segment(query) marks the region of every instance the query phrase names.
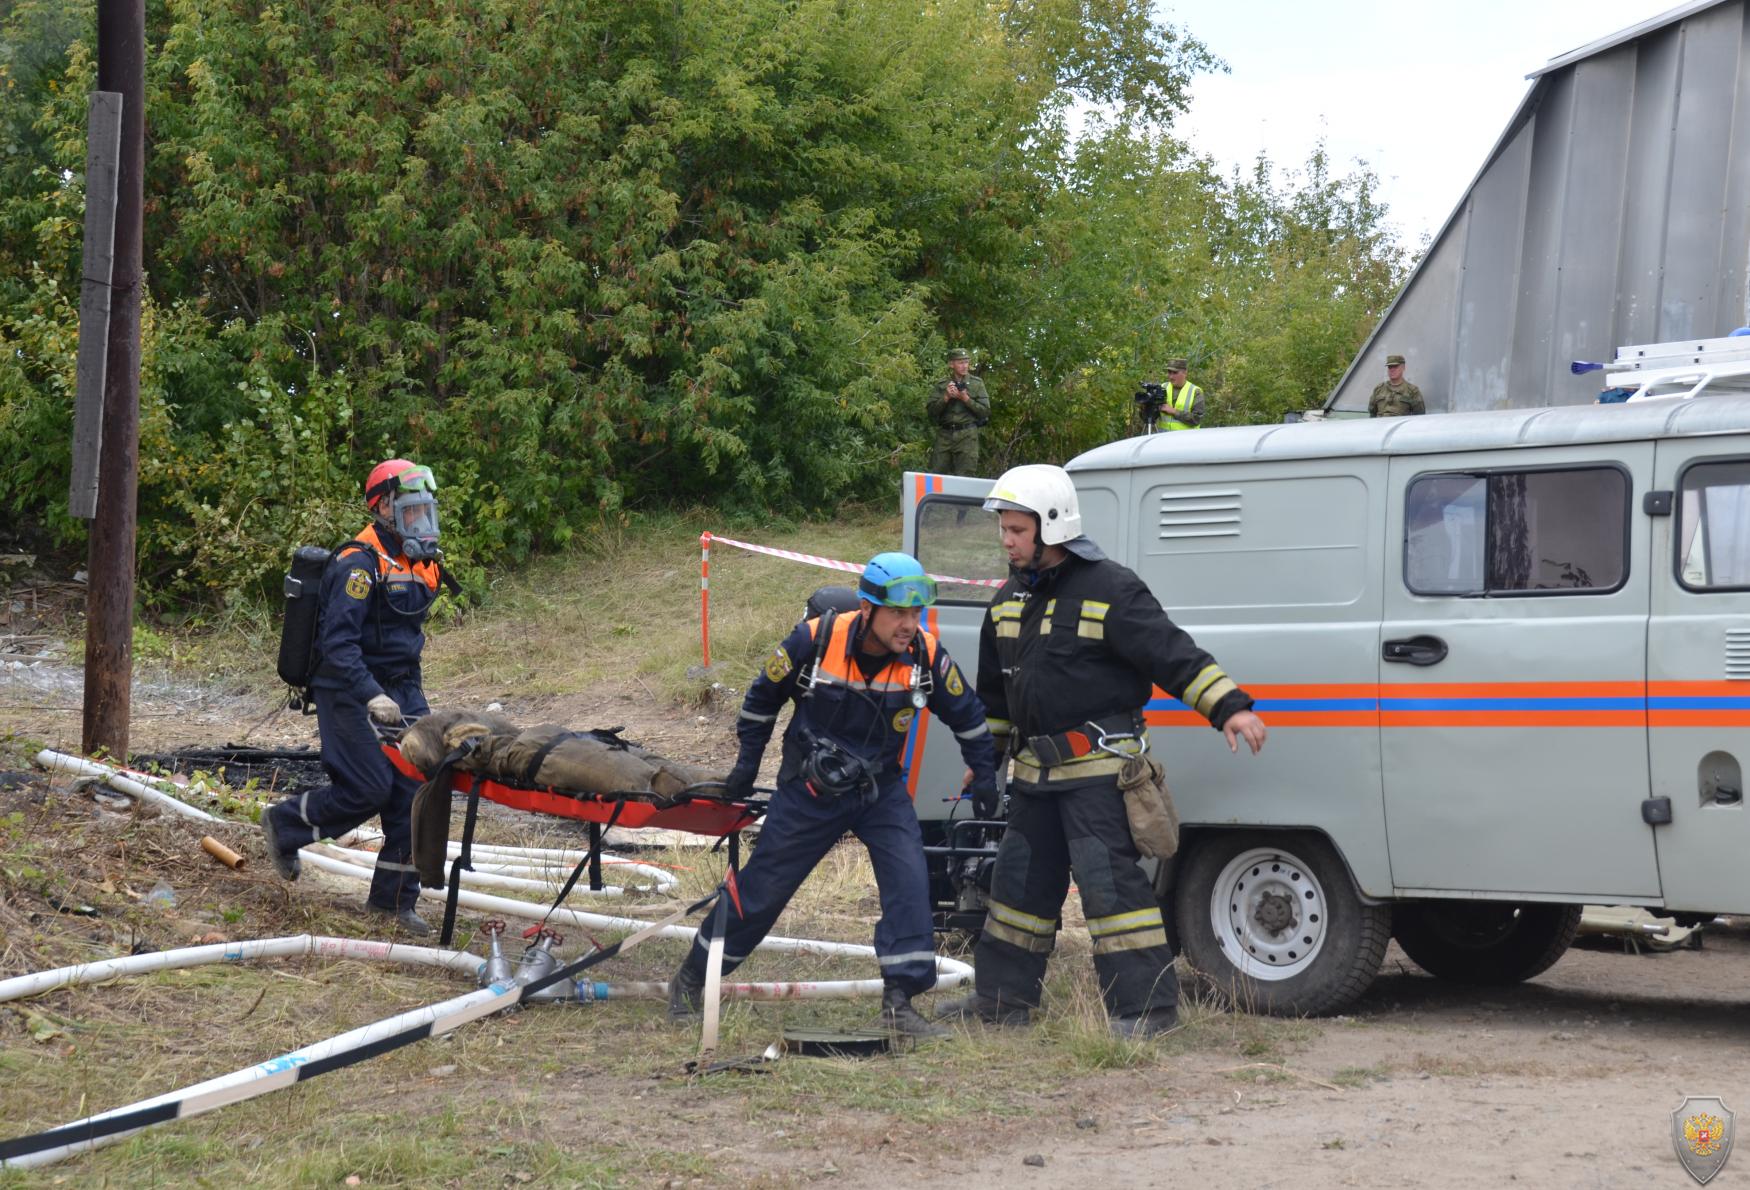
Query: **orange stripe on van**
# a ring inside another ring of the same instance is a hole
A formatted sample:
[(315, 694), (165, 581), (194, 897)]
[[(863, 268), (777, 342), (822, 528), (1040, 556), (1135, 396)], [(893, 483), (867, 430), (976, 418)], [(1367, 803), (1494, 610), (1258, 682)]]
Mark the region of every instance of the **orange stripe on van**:
[(1750, 697), (1750, 681), (1667, 681), (1649, 682), (1647, 686), (1648, 694), (1653, 697), (1680, 697), (1719, 696), (1739, 698)]
[(1653, 710), (1648, 712), (1648, 721), (1651, 726), (1671, 728), (1737, 727), (1750, 727), (1750, 711), (1738, 710)]

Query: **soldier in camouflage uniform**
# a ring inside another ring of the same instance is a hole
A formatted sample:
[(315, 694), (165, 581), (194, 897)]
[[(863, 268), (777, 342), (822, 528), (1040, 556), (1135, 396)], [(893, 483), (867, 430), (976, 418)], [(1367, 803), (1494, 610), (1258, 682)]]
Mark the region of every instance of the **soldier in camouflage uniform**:
[(948, 353), (949, 375), (935, 383), (925, 408), (935, 431), (929, 466), (934, 474), (977, 475), (979, 455), (979, 430), (990, 418), (990, 399), (982, 380), (969, 374), (970, 357), (967, 351), (957, 348)]
[(1404, 380), (1403, 372), (1405, 361), (1403, 355), (1393, 354), (1386, 357), (1387, 381), (1376, 386), (1372, 392), (1369, 403), (1369, 417), (1391, 417), (1421, 415), (1426, 411), (1422, 394), (1417, 386)]

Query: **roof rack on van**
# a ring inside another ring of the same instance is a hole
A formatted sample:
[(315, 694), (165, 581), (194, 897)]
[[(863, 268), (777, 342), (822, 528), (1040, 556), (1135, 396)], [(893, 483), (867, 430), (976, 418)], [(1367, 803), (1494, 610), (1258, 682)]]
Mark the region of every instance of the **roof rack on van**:
[(1629, 390), (1628, 401), (1670, 398), (1689, 399), (1704, 393), (1723, 392), (1750, 393), (1750, 336), (1737, 335), (1716, 338), (1618, 347), (1604, 381), (1612, 388)]

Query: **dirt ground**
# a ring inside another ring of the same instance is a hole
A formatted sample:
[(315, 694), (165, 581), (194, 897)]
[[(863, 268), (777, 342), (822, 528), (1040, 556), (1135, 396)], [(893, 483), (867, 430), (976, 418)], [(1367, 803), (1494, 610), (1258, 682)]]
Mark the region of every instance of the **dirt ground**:
[[(1021, 1110), (983, 1118), (972, 1136), (934, 1119), (921, 1123), (868, 1107), (835, 1119), (801, 1119), (788, 1131), (751, 1107), (724, 1109), (726, 1091), (704, 1086), (666, 1096), (662, 1123), (669, 1145), (695, 1145), (715, 1172), (665, 1183), (800, 1185), (822, 1180), (850, 1188), (949, 1182), (966, 1187), (1207, 1185), (1216, 1187), (1479, 1186), (1681, 1187), (1690, 1183), (1672, 1151), (1671, 1114), (1685, 1095), (1719, 1095), (1732, 1107), (1750, 1108), (1750, 934), (1724, 925), (1706, 930), (1701, 950), (1630, 954), (1614, 939), (1573, 950), (1544, 976), (1509, 990), (1470, 990), (1431, 980), (1393, 948), (1372, 991), (1342, 1017), (1291, 1025), (1254, 1056), (1243, 1043), (1164, 1046), (1158, 1058), (1031, 1084), (1027, 1067), (1006, 1062), (996, 1074)], [(314, 745), (313, 721), (284, 714), (243, 734), (271, 709), (267, 696), (238, 687), (179, 684), (146, 675), (135, 696), (134, 749), (144, 751), (194, 744)], [(734, 700), (702, 711), (665, 704), (635, 684), (536, 702), (503, 701), (506, 712), (527, 722), (546, 718), (580, 727), (625, 725), (628, 735), (675, 757), (709, 763), (727, 758)], [(41, 666), (0, 670), (0, 730), (76, 749), (79, 720), (76, 676)], [(936, 1067), (909, 1065), (894, 1094), (922, 1095), (965, 1039), (937, 1046)], [(594, 1085), (574, 1071), (579, 1095), (642, 1096), (637, 1079)], [(1711, 1185), (1750, 1186), (1750, 1156), (1740, 1154)], [(435, 691), (432, 702), (489, 700), (493, 691)], [(1234, 1018), (1209, 1017), (1195, 1027), (1210, 1034), (1233, 1027)], [(713, 1136), (709, 1145), (678, 1139), (696, 1126)], [(625, 1128), (618, 1124), (595, 1129), (611, 1141)], [(1059, 960), (1086, 963), (1085, 951)]]

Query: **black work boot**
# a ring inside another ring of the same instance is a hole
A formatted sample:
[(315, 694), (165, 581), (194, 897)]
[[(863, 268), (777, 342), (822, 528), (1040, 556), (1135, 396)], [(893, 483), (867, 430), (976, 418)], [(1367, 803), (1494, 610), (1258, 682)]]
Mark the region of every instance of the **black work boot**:
[(287, 881), (296, 881), (300, 876), (301, 862), (297, 848), (284, 846), (274, 825), (272, 814), (273, 806), (263, 808), (260, 820), (260, 826), (268, 858), (279, 875)]
[(432, 927), (411, 908), (398, 910), (367, 903), (366, 908), (368, 913), (375, 917), (392, 919), (397, 926), (409, 934), (418, 937), (429, 936), (433, 931)]
[(695, 969), (690, 962), (683, 961), (669, 981), (668, 1015), (671, 1021), (685, 1021), (698, 1018), (703, 1012), (702, 1002), (705, 979), (704, 973)]
[(1109, 1029), (1113, 1036), (1121, 1039), (1138, 1041), (1151, 1039), (1169, 1032), (1178, 1026), (1178, 1016), (1176, 1007), (1155, 1007), (1141, 1013), (1110, 1017)]
[(1024, 1027), (1031, 1023), (1030, 1009), (1024, 1005), (1009, 1005), (976, 992), (940, 1005), (935, 1017), (936, 1021), (965, 1023), (976, 1022), (1011, 1027)]
[(951, 1030), (929, 1022), (918, 1013), (911, 1002), (911, 996), (897, 985), (889, 984), (884, 987), (881, 1019), (883, 1027), (897, 1034), (920, 1038), (939, 1038), (951, 1035)]

